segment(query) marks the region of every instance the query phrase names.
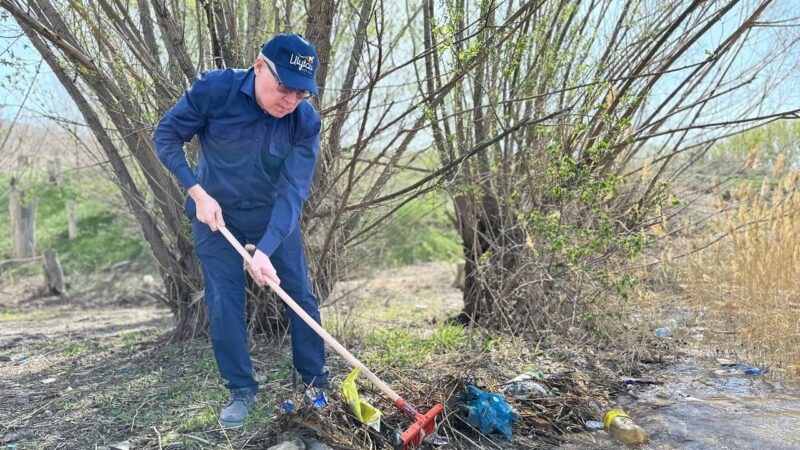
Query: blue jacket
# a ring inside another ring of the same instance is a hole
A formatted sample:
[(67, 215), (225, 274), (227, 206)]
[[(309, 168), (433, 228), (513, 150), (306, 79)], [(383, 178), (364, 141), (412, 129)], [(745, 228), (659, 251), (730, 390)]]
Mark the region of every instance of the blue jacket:
[[(301, 209), (307, 199), (318, 154), (321, 123), (319, 116), (310, 103), (302, 101), (293, 113), (279, 119), (270, 116), (257, 105), (254, 92), (254, 71), (230, 69), (209, 71), (197, 78), (193, 85), (170, 111), (166, 113), (155, 130), (154, 141), (156, 152), (163, 163), (187, 189), (199, 183), (220, 205), (223, 211), (262, 208), (272, 211), (263, 237), (256, 247), (270, 256), (287, 235), (298, 225)], [(196, 170), (192, 170), (187, 162), (183, 147), (195, 135), (199, 137), (200, 149)]]

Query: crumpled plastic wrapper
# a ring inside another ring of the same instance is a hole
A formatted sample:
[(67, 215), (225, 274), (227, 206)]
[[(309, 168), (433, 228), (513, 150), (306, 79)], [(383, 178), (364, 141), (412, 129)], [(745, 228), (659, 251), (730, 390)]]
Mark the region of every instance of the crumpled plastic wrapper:
[(356, 378), (360, 372), (360, 368), (356, 367), (345, 379), (341, 386), (343, 395), (354, 414), (358, 420), (379, 432), (380, 426), (381, 411), (360, 398), (355, 382)]
[(467, 423), (488, 435), (495, 431), (500, 432), (509, 442), (512, 438), (512, 425), (513, 421), (518, 420), (519, 416), (506, 401), (504, 396), (500, 394), (493, 394), (484, 392), (472, 385), (468, 385), (466, 394), (464, 400), (465, 405), (468, 410)]

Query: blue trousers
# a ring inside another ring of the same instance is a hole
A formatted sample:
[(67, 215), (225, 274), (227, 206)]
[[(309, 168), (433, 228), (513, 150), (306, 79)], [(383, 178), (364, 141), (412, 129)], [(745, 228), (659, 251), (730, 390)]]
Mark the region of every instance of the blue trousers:
[[(205, 289), (205, 301), (208, 311), (214, 353), (221, 376), (227, 381), (226, 387), (230, 389), (251, 388), (255, 393), (258, 389), (248, 351), (248, 335), (245, 317), (245, 277), (242, 258), (220, 232), (212, 232), (208, 225), (199, 222), (196, 217), (194, 200), (188, 198), (185, 206), (186, 212), (192, 223), (196, 253), (202, 264)], [(320, 322), (318, 302), (311, 289), (299, 225), (281, 244), (270, 258), (281, 281), (280, 285), (315, 321)], [(323, 385), (327, 383), (328, 374), (324, 367), (325, 362), (324, 341), (287, 306), (290, 322), (291, 340), (294, 366), (306, 384)], [(264, 233), (272, 208), (238, 210), (222, 206), (225, 225), (242, 244), (259, 242)]]

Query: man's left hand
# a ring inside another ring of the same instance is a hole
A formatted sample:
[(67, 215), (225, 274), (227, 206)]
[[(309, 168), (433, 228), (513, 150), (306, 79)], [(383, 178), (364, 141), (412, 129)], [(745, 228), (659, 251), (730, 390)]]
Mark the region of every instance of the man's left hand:
[(280, 280), (277, 275), (277, 273), (268, 256), (260, 250), (256, 250), (251, 262), (250, 266), (255, 280), (258, 285), (263, 286), (267, 284), (267, 278), (279, 286)]

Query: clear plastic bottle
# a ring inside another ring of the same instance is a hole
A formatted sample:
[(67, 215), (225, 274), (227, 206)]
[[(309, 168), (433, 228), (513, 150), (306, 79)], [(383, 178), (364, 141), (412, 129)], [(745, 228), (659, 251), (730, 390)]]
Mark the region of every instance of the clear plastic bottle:
[(623, 443), (631, 445), (644, 444), (648, 442), (648, 436), (645, 430), (636, 424), (624, 410), (616, 409), (606, 413), (604, 420), (604, 425), (607, 432)]
[(657, 328), (654, 332), (655, 337), (663, 338), (670, 337), (672, 333), (672, 332), (671, 328), (667, 327), (660, 327), (662, 328)]
[(585, 422), (585, 428), (590, 431), (595, 431), (604, 429), (604, 425), (602, 422), (591, 420)]

